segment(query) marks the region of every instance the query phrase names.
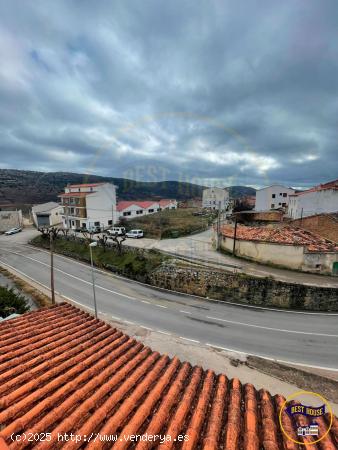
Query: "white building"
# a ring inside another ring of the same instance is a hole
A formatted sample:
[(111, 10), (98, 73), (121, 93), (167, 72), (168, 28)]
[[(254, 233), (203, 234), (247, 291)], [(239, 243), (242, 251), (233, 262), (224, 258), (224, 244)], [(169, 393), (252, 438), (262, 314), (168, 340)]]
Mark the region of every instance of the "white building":
[(36, 227), (45, 226), (53, 226), (61, 224), (62, 220), (62, 213), (63, 209), (61, 205), (55, 202), (47, 202), (47, 203), (36, 205), (32, 207), (32, 218), (34, 223)]
[(23, 226), (23, 222), (22, 211), (20, 210), (11, 211), (5, 210), (6, 211), (0, 210), (0, 233), (7, 231), (11, 228), (16, 227), (21, 227)]
[(210, 187), (212, 188), (207, 188), (203, 190), (202, 201), (202, 207), (211, 209), (216, 210), (220, 209), (224, 211), (229, 205), (229, 192), (227, 188)]
[(169, 199), (163, 199), (159, 201), (122, 201), (118, 202), (117, 207), (118, 216), (123, 218), (130, 219), (136, 217), (140, 217), (158, 212), (165, 209), (177, 209), (177, 201)]
[(287, 208), (289, 201), (289, 196), (295, 193), (295, 189), (281, 185), (276, 184), (261, 189), (256, 191), (256, 195), (255, 208), (256, 211), (264, 211), (276, 209), (281, 208)]
[(338, 178), (337, 180), (316, 186), (308, 190), (291, 195), (288, 211), (288, 216), (294, 219), (325, 213), (338, 212)]
[(91, 229), (94, 227), (106, 228), (113, 225), (117, 222), (116, 197), (116, 186), (110, 183), (92, 183), (90, 184), (68, 185), (65, 189), (65, 193), (59, 195), (63, 209), (62, 223), (65, 228), (80, 229)]

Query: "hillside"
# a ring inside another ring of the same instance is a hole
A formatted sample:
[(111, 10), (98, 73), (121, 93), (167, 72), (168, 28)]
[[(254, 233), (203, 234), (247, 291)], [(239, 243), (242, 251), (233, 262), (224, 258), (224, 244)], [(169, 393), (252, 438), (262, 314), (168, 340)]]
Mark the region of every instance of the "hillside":
[[(118, 199), (124, 200), (172, 198), (183, 200), (194, 197), (202, 197), (203, 186), (184, 182), (172, 181), (150, 182), (141, 182), (127, 179), (63, 172), (41, 172), (7, 169), (0, 169), (0, 207), (4, 208), (7, 206), (23, 207), (27, 205), (57, 200), (57, 195), (62, 192), (65, 186), (69, 183), (73, 184), (106, 181), (114, 183), (117, 187)], [(241, 186), (234, 186), (231, 189), (235, 197), (243, 195), (251, 195), (255, 192), (254, 189)]]

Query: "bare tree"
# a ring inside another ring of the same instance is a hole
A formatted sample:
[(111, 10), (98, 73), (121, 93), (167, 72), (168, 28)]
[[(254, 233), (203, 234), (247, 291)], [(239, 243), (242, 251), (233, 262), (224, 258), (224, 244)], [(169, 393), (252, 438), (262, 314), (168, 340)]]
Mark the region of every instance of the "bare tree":
[(122, 247), (122, 243), (126, 240), (126, 236), (124, 235), (115, 235), (110, 238), (115, 242), (117, 250), (119, 255), (121, 255), (123, 251)]
[(98, 236), (98, 241), (99, 243), (102, 247), (105, 253), (106, 250), (108, 237), (106, 234), (103, 234)]

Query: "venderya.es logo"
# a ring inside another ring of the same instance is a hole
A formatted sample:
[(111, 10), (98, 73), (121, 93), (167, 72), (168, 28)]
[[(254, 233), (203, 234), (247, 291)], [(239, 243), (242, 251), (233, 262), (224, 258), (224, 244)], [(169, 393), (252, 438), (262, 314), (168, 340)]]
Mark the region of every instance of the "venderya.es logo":
[(311, 391), (299, 391), (289, 396), (283, 404), (279, 412), (279, 420), (281, 429), (286, 437), (297, 444), (307, 446), (315, 444), (319, 442), (327, 436), (332, 426), (333, 420), (332, 408), (327, 400), (319, 394)]

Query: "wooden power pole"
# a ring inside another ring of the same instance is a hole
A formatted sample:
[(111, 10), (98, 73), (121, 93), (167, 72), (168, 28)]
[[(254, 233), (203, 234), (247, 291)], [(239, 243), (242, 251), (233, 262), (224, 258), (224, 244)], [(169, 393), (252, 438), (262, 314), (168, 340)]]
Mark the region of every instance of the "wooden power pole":
[(54, 262), (53, 255), (54, 247), (53, 234), (52, 230), (49, 231), (50, 241), (50, 262), (51, 274), (50, 272), (51, 279), (51, 283), (50, 281), (51, 287), (51, 297), (52, 303), (54, 306), (55, 302), (55, 298), (54, 279)]
[(237, 216), (235, 216), (235, 224), (234, 229), (233, 246), (233, 255), (235, 255), (235, 253), (236, 247), (235, 249), (236, 244), (237, 228)]

